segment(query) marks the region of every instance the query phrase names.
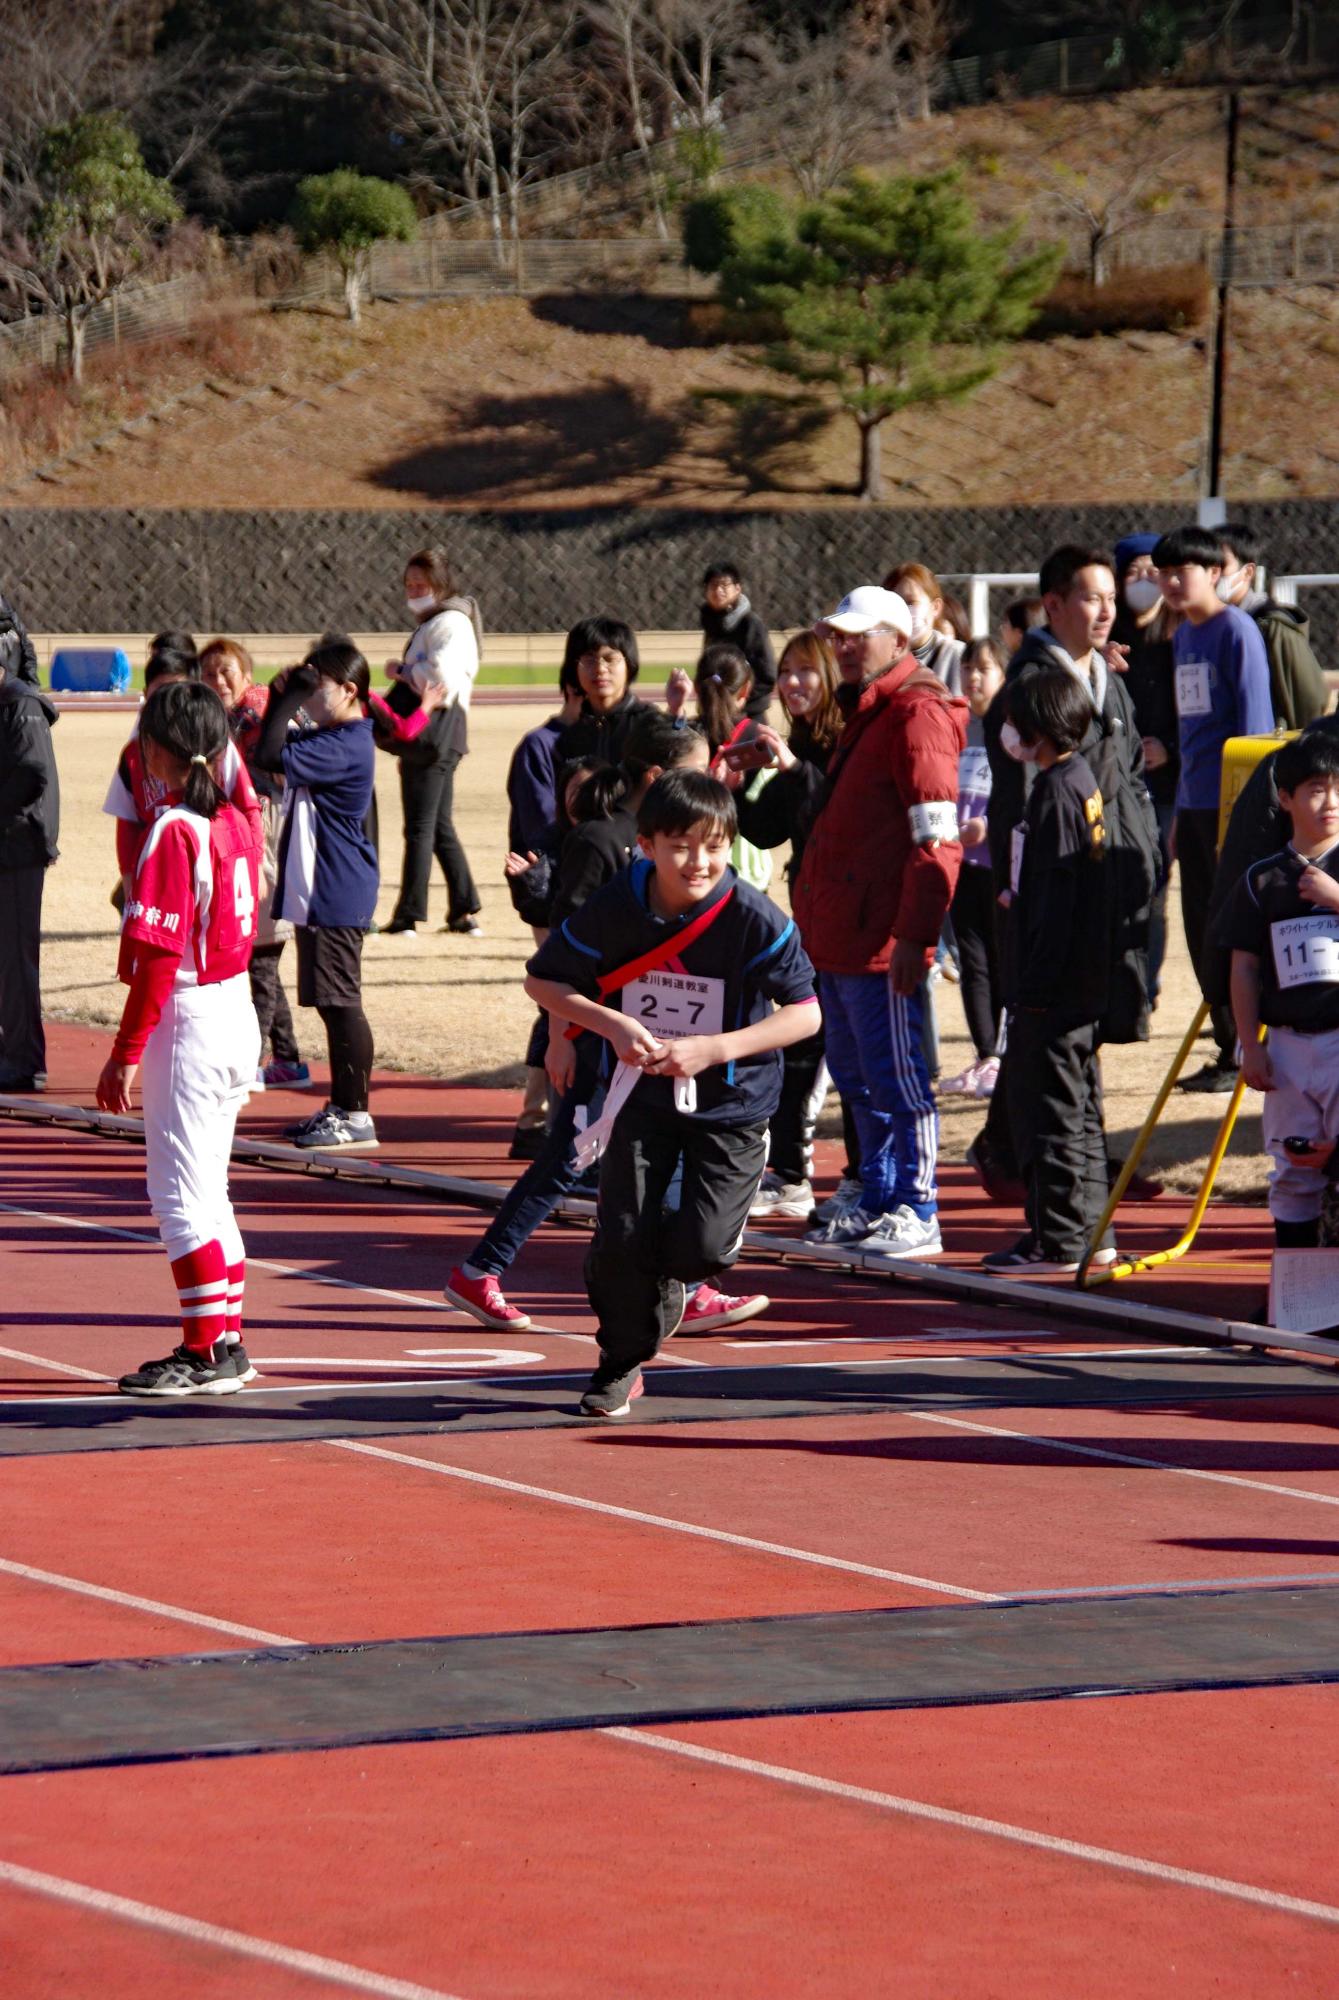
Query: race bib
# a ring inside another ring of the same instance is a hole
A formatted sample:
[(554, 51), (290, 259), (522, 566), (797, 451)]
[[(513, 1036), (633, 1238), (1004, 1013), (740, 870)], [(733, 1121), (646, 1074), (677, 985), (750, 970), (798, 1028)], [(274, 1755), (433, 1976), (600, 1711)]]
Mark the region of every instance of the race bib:
[(962, 750), (959, 755), (959, 772), (958, 783), (960, 793), (974, 795), (984, 798), (989, 796), (991, 789), (991, 778), (987, 750), (982, 746), (972, 746)]
[(1326, 913), (1275, 922), (1270, 927), (1276, 977), (1281, 990), (1318, 983), (1339, 983), (1339, 913)]
[(1026, 823), (1019, 823), (1012, 831), (1010, 845), (1010, 893), (1016, 896), (1019, 889), (1024, 858), (1027, 833)]
[(723, 1031), (725, 981), (718, 978), (703, 978), (666, 971), (651, 971), (622, 988), (621, 1010), (662, 1040), (699, 1035), (720, 1035)]
[(1178, 716), (1183, 718), (1207, 715), (1212, 712), (1211, 667), (1205, 661), (1192, 661), (1179, 664), (1176, 669), (1175, 680), (1176, 703)]

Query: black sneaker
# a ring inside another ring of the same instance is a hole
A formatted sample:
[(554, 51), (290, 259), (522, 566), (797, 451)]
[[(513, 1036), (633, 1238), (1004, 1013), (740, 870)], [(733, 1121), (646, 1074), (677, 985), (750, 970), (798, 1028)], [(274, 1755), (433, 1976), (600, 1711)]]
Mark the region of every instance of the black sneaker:
[(687, 1291), (683, 1283), (673, 1279), (662, 1279), (660, 1287), (660, 1299), (663, 1317), (663, 1339), (669, 1339), (682, 1325), (687, 1304)]
[(237, 1342), (229, 1345), (227, 1350), (241, 1381), (245, 1383), (257, 1378), (258, 1372), (248, 1355), (243, 1343)]
[(240, 1391), (244, 1380), (230, 1352), (220, 1340), (208, 1355), (179, 1346), (170, 1356), (144, 1364), (135, 1371), (120, 1378), (118, 1387), (122, 1393), (133, 1396), (175, 1398), (197, 1395), (225, 1395)]
[(617, 1374), (610, 1374), (601, 1366), (592, 1378), (590, 1386), (581, 1399), (580, 1413), (605, 1420), (623, 1418), (629, 1414), (633, 1402), (645, 1392), (640, 1367)]
[(464, 935), (479, 938), (484, 936), (483, 928), (475, 914), (469, 914), (449, 920), (442, 928), (444, 934)]
[(1235, 1087), (1238, 1073), (1235, 1064), (1216, 1061), (1206, 1064), (1192, 1075), (1178, 1080), (1177, 1088), (1186, 1092), (1204, 1094), (1230, 1094)]
[(508, 1155), (510, 1159), (531, 1162), (538, 1159), (546, 1141), (547, 1128), (544, 1122), (532, 1123), (518, 1123), (514, 1129)]

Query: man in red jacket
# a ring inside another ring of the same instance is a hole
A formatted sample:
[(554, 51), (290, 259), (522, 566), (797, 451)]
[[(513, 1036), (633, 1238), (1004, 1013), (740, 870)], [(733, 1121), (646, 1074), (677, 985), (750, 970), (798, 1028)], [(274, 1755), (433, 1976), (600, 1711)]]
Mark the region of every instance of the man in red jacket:
[(812, 1231), (807, 1242), (849, 1242), (890, 1257), (932, 1257), (942, 1249), (936, 1210), (937, 1113), (922, 1044), (926, 978), (962, 861), (956, 807), (959, 753), (965, 740), (967, 707), (909, 653), (911, 615), (900, 595), (865, 585), (848, 594), (824, 623), (838, 657), (846, 722), (829, 767), (827, 797), (809, 840), (792, 897), (806, 950), (820, 974), (827, 1061), (837, 1087), (852, 1109), (861, 1141), (862, 1202)]

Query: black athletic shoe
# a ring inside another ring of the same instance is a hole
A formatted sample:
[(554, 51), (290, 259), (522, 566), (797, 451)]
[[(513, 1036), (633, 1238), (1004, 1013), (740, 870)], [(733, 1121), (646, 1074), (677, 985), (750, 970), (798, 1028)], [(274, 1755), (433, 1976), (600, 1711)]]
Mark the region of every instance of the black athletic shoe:
[(518, 1123), (514, 1129), (508, 1155), (510, 1159), (532, 1162), (538, 1158), (544, 1146), (547, 1135), (546, 1124), (540, 1123)]
[(1236, 1085), (1238, 1072), (1235, 1064), (1216, 1061), (1204, 1065), (1201, 1069), (1190, 1076), (1178, 1079), (1177, 1088), (1186, 1092), (1204, 1094), (1230, 1094)]
[(632, 1403), (645, 1392), (640, 1367), (613, 1376), (602, 1368), (598, 1368), (580, 1402), (580, 1412), (584, 1415), (606, 1420), (623, 1418), (629, 1415)]
[(118, 1386), (122, 1393), (142, 1397), (178, 1398), (196, 1395), (225, 1395), (241, 1391), (244, 1379), (225, 1343), (219, 1341), (208, 1355), (179, 1346), (170, 1356), (144, 1364), (137, 1370), (120, 1378)]
[(239, 1342), (228, 1346), (228, 1356), (232, 1361), (241, 1381), (245, 1383), (257, 1378), (259, 1372), (251, 1361), (243, 1344)]
[(42, 1073), (15, 1077), (0, 1078), (0, 1095), (22, 1095), (39, 1094), (45, 1091), (47, 1082), (46, 1074)]
[(687, 1303), (687, 1291), (683, 1283), (673, 1279), (661, 1280), (661, 1302), (663, 1313), (663, 1338), (668, 1339), (682, 1326)]
[(322, 1121), (328, 1111), (333, 1107), (328, 1103), (319, 1110), (309, 1114), (307, 1118), (283, 1128), (283, 1136), (286, 1140), (295, 1141), (304, 1136)]

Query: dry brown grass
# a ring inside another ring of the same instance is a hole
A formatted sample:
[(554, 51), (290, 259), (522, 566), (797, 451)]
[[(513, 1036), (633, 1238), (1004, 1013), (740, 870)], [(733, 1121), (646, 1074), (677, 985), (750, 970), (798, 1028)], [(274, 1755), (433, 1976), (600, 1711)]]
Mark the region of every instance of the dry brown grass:
[[(477, 941), (437, 934), (446, 912), (440, 877), (431, 888), (429, 930), (413, 941), (369, 938), (364, 959), (364, 991), (382, 1065), (432, 1076), (520, 1089), (524, 1047), (532, 1012), (520, 986), (525, 961), (533, 947), (529, 932), (512, 911), (500, 874), (506, 827), (505, 771), (514, 742), (544, 711), (536, 706), (489, 704), (476, 708), (471, 725), (473, 748), (457, 780), (458, 822), (484, 901), (485, 938)], [(111, 1026), (119, 1018), (123, 991), (115, 984), (116, 920), (107, 899), (115, 873), (110, 823), (98, 810), (127, 726), (124, 715), (66, 715), (55, 730), (64, 806), (62, 858), (48, 879), (43, 987), (49, 1014)], [(1142, 1120), (1197, 1003), (1175, 911), (1165, 997), (1149, 1044), (1108, 1049), (1104, 1059), (1108, 1131), (1114, 1151), (1122, 1154)], [(1196, 1185), (1224, 1100), (1173, 1096), (1147, 1158), (1174, 1191), (1187, 1192)], [(1239, 1199), (1259, 1200), (1264, 1188), (1256, 1098), (1242, 1123), (1220, 1185)], [(401, 825), (394, 770), (388, 758), (377, 762), (384, 880), (378, 915), (385, 922), (394, 903)], [(963, 1068), (971, 1056), (955, 988), (938, 987), (945, 1076)], [(959, 1161), (982, 1122), (983, 1106), (948, 1098), (942, 1102), (944, 1158)], [(306, 1053), (322, 1048), (321, 1027), (314, 1013), (297, 1010), (299, 1038)], [(829, 1111), (824, 1129), (835, 1130), (835, 1112)], [(294, 969), (286, 954), (290, 994)]]

